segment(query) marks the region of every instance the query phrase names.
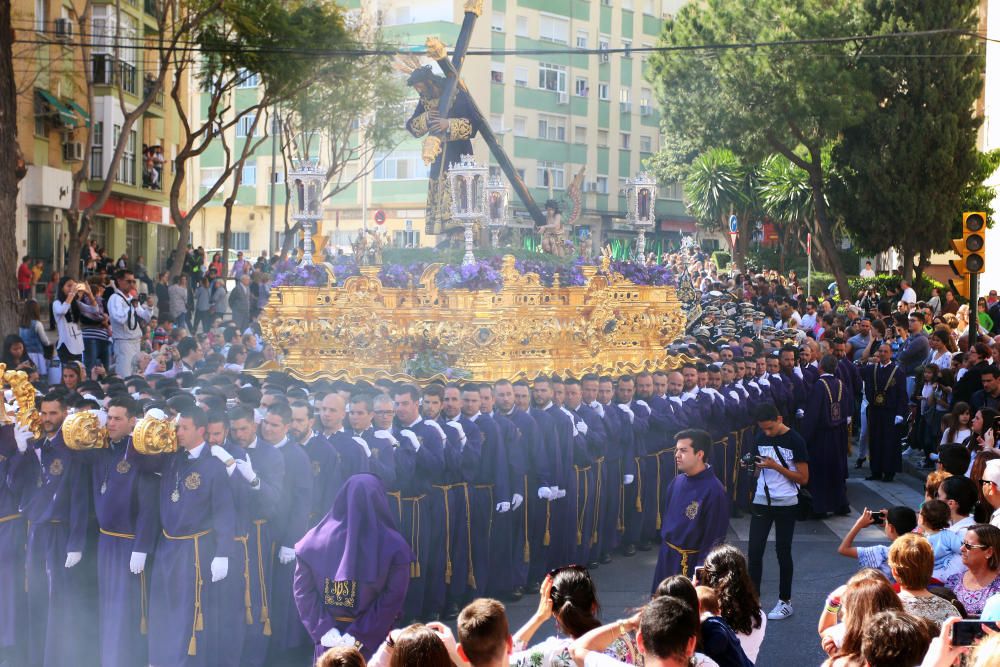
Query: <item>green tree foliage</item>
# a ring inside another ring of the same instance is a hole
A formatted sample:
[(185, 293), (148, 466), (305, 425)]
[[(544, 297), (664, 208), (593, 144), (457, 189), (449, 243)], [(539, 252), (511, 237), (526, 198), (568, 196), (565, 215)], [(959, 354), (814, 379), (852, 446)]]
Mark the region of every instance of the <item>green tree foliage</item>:
[[(982, 121), (971, 112), (981, 92), (984, 62), (981, 42), (965, 34), (938, 34), (926, 36), (898, 38), (870, 44), (858, 62), (859, 69), (866, 73), (877, 102), (846, 129), (833, 154), (840, 181), (833, 189), (833, 202), (860, 248), (872, 254), (896, 247), (902, 252), (904, 276), (912, 277), (915, 256), (921, 257), (920, 269), (932, 252), (945, 250), (968, 195), (975, 201), (988, 202), (993, 196), (979, 187), (990, 161), (982, 158), (976, 148), (976, 133)], [(876, 34), (953, 29), (975, 32), (979, 0), (949, 0), (945, 2), (913, 2), (909, 0), (864, 0), (862, 32)]]
[[(747, 163), (758, 162), (771, 153), (778, 153), (806, 172), (814, 207), (817, 245), (823, 248), (843, 294), (850, 295), (847, 276), (835, 250), (834, 232), (835, 218), (828, 209), (826, 199), (827, 178), (822, 159), (823, 150), (846, 127), (853, 126), (874, 101), (866, 84), (867, 74), (856, 67), (855, 57), (862, 45), (840, 42), (781, 47), (705, 49), (660, 52), (651, 57), (647, 76), (654, 86), (662, 114), (662, 132), (676, 149), (670, 154), (679, 161), (691, 147), (701, 153), (712, 147), (728, 147)], [(859, 22), (858, 3), (853, 0), (709, 0), (684, 6), (675, 19), (665, 23), (660, 39), (660, 46), (695, 47), (744, 43), (833, 38), (854, 33)]]

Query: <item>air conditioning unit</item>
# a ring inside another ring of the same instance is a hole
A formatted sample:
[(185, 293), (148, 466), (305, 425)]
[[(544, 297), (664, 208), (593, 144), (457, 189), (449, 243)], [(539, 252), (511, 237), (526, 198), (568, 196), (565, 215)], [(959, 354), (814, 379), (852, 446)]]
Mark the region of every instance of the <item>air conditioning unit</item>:
[(77, 162), (82, 161), (83, 157), (84, 147), (82, 142), (74, 141), (66, 141), (62, 145), (63, 160), (67, 162)]
[(569, 104), (569, 96), (568, 92), (558, 92), (558, 105), (565, 105)]
[(652, 107), (649, 105), (640, 105), (640, 116), (650, 116), (652, 113)]
[(71, 20), (67, 18), (59, 18), (54, 21), (55, 29), (55, 34), (58, 40), (67, 40), (71, 38), (73, 34), (73, 24)]

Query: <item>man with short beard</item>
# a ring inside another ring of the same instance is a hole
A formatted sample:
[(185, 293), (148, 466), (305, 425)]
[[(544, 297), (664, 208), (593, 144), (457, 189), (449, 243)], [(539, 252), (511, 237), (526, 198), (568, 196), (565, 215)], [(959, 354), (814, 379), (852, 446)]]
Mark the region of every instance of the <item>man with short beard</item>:
[(603, 565), (612, 561), (611, 553), (621, 545), (625, 531), (625, 510), (624, 505), (625, 487), (635, 483), (634, 433), (632, 425), (635, 415), (615, 404), (615, 389), (611, 376), (601, 376), (597, 381), (596, 402), (603, 408), (605, 427), (609, 439), (605, 463), (607, 492), (602, 495), (602, 500), (599, 560)]
[(372, 396), (365, 394), (352, 396), (348, 417), (351, 428), (349, 434), (356, 442), (359, 438), (363, 440), (371, 453), (368, 459), (368, 467), (369, 471), (379, 476), (387, 490), (395, 490), (395, 476), (394, 447), (391, 433), (382, 429), (376, 430), (373, 425), (374, 411), (374, 400)]
[[(314, 418), (313, 406), (304, 401), (297, 401), (289, 407), (290, 420), (280, 434), (302, 447), (309, 459), (311, 474), (311, 495), (307, 517), (308, 525), (312, 526), (329, 511), (341, 482), (337, 465), (337, 455), (327, 437), (313, 430)], [(331, 393), (323, 401), (339, 402), (341, 398)], [(276, 433), (280, 429), (272, 429)], [(295, 545), (285, 545), (290, 548)], [(268, 439), (266, 433), (263, 438)], [(277, 447), (279, 443), (272, 443)]]
[(22, 491), (20, 509), (28, 524), (26, 584), (28, 593), (26, 620), (28, 665), (52, 665), (82, 663), (91, 664), (97, 658), (91, 654), (96, 643), (85, 638), (95, 636), (93, 600), (87, 599), (87, 579), (93, 575), (78, 567), (86, 546), (90, 501), (85, 466), (64, 443), (61, 426), (67, 414), (65, 393), (51, 392), (42, 399), (40, 413), (43, 437), (35, 441), (28, 430), (18, 425), (14, 427), (14, 452), (10, 448), (0, 453), (11, 458), (7, 484)]
[(637, 548), (641, 550), (650, 550), (649, 541), (642, 531), (645, 525), (652, 527), (655, 523), (656, 508), (647, 505), (648, 492), (643, 487), (644, 483), (649, 484), (649, 466), (645, 463), (650, 411), (647, 403), (635, 396), (636, 379), (630, 375), (624, 375), (619, 378), (616, 390), (616, 405), (628, 415), (633, 434), (633, 460), (635, 468), (635, 483), (626, 484), (625, 495), (625, 533), (623, 537), (623, 552), (625, 556), (633, 556)]

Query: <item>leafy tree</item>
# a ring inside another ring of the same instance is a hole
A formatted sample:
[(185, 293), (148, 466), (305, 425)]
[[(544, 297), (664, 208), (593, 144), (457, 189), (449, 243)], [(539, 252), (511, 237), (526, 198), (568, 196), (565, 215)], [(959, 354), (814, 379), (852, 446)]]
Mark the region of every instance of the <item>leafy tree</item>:
[[(833, 154), (840, 181), (833, 189), (833, 200), (853, 237), (863, 250), (874, 253), (898, 247), (903, 259), (903, 276), (909, 279), (913, 274), (915, 257), (919, 257), (918, 270), (924, 266), (932, 252), (946, 250), (970, 186), (974, 191), (984, 179), (979, 167), (984, 164), (976, 148), (976, 133), (982, 121), (971, 112), (981, 92), (984, 62), (981, 42), (969, 35), (948, 33), (879, 41), (876, 53), (864, 54), (857, 67), (866, 74), (878, 102), (846, 128)], [(948, 29), (975, 32), (978, 20), (979, 0), (915, 3), (908, 0), (864, 0), (862, 32), (880, 34)]]
[(827, 177), (822, 160), (823, 149), (874, 104), (867, 85), (867, 74), (854, 65), (864, 45), (833, 40), (805, 45), (749, 48), (704, 48), (708, 45), (837, 38), (857, 32), (857, 3), (852, 0), (708, 0), (684, 6), (675, 19), (665, 22), (659, 46), (685, 47), (690, 50), (659, 52), (650, 58), (647, 76), (654, 86), (662, 114), (662, 130), (674, 146), (695, 146), (701, 151), (714, 146), (730, 148), (747, 163), (758, 162), (771, 153), (781, 154), (807, 174), (815, 215), (817, 245), (825, 250), (842, 295), (850, 296), (847, 277), (835, 248), (834, 227), (836, 220), (826, 204)]
[(23, 158), (20, 153), (17, 139), (16, 104), (16, 88), (12, 54), (13, 50), (14, 31), (12, 26), (10, 2), (0, 2), (0, 154), (3, 158), (3, 166), (0, 170), (0, 219), (7, 221), (8, 231), (6, 242), (0, 244), (0, 270), (7, 278), (0, 285), (0, 332), (10, 333), (17, 331), (19, 301), (14, 277), (18, 264), (17, 249), (13, 233), (19, 182), (26, 174)]
[[(229, 181), (238, 189), (239, 180), (230, 181), (269, 136), (270, 109), (293, 98), (316, 77), (326, 76), (328, 64), (323, 59), (303, 57), (301, 51), (336, 51), (351, 45), (340, 8), (332, 3), (289, 3), (278, 0), (223, 0), (221, 9), (200, 26), (196, 36), (202, 51), (189, 50), (173, 52), (172, 66), (177, 73), (169, 93), (183, 130), (175, 161), (175, 174), (170, 193), (170, 216), (180, 235), (170, 270), (172, 276), (181, 272), (192, 219)], [(182, 210), (181, 202), (191, 161), (203, 154), (216, 140), (222, 146), (223, 166), (214, 182), (201, 184), (204, 192)], [(256, 75), (260, 78), (259, 94), (253, 103), (235, 107), (235, 90), (245, 78)], [(200, 108), (189, 108), (185, 83), (189, 74), (194, 74), (206, 94)], [(233, 130), (246, 118), (247, 131), (244, 139), (235, 138)]]
[(706, 227), (720, 231), (728, 237), (729, 229), (728, 219), (730, 215), (737, 214), (739, 232), (735, 246), (731, 243), (733, 260), (741, 270), (745, 270), (746, 251), (751, 228), (751, 219), (757, 208), (756, 183), (756, 168), (744, 165), (730, 149), (714, 148), (697, 156), (688, 168), (684, 184), (685, 195), (690, 212)]

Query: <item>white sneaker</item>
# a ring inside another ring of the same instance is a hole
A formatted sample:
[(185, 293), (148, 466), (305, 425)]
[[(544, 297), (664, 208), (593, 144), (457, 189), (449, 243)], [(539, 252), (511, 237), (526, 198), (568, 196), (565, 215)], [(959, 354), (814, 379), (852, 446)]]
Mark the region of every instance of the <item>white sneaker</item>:
[(768, 620), (782, 620), (791, 616), (795, 612), (789, 602), (779, 600), (775, 606), (767, 615)]

